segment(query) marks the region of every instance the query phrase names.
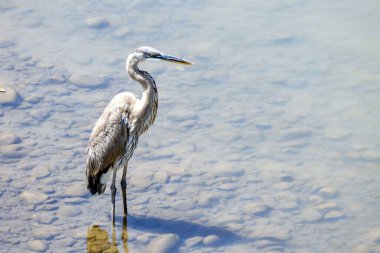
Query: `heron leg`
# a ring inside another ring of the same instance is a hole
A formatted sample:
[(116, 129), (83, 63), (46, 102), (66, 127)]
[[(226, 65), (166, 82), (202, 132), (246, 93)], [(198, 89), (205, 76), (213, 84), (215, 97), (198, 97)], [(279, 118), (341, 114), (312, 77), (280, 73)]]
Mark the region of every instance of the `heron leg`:
[(123, 169), (123, 172), (121, 182), (121, 186), (123, 198), (123, 202), (124, 214), (125, 218), (127, 215), (127, 205), (126, 190), (127, 184), (126, 180), (127, 168), (127, 164), (126, 164)]
[(113, 226), (115, 223), (115, 203), (116, 187), (115, 188), (116, 172), (117, 172), (116, 168), (113, 168), (113, 172), (112, 181), (110, 188), (111, 192), (112, 211), (112, 220)]
[(127, 218), (125, 215), (123, 218), (123, 226), (121, 238), (123, 244), (124, 252), (124, 253), (128, 253), (129, 252), (128, 243), (128, 239), (127, 222)]

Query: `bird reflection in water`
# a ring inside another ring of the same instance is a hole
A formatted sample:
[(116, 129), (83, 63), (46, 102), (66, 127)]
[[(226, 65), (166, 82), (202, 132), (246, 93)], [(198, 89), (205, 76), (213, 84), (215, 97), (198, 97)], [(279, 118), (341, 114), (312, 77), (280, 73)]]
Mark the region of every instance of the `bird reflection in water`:
[[(98, 225), (94, 225), (90, 228), (88, 228), (87, 235), (87, 253), (115, 253), (119, 252), (118, 245), (116, 237), (115, 227), (113, 225), (112, 232), (112, 237), (110, 242), (109, 236), (107, 231), (102, 229)], [(123, 245), (124, 253), (129, 253), (128, 245), (127, 222), (126, 216), (125, 218), (124, 216), (121, 236), (121, 240)]]

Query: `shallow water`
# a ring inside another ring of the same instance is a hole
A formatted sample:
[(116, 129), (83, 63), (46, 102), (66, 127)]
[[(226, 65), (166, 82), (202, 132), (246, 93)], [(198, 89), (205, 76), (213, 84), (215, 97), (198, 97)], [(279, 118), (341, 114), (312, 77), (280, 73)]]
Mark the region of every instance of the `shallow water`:
[[(379, 181), (380, 149), (380, 56), (379, 3), (374, 0), (361, 3), (354, 1), (315, 2), (295, 1), (234, 1), (230, 3), (215, 1), (127, 1), (90, 1), (80, 6), (76, 1), (18, 1), (0, 3), (0, 88), (17, 91), (18, 95), (5, 105), (0, 94), (0, 200), (0, 252), (118, 252), (380, 252), (380, 185)], [(129, 164), (128, 179), (128, 219), (123, 222), (121, 194), (117, 193), (116, 226), (113, 230), (110, 221), (110, 193), (108, 188), (103, 196), (91, 196), (86, 192), (84, 162), (85, 150), (92, 126), (110, 99), (119, 92), (128, 90), (140, 95), (142, 89), (131, 81), (123, 69), (128, 52), (141, 45), (147, 45), (194, 62), (195, 66), (185, 67), (161, 63), (150, 63), (143, 66), (156, 78), (160, 98), (158, 116), (155, 123), (141, 139)]]

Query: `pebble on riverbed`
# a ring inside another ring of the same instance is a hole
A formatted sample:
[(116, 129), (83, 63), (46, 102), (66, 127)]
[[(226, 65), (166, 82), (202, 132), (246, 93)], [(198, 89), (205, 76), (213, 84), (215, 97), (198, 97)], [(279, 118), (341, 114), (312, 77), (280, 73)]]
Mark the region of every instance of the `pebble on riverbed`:
[(44, 241), (38, 240), (33, 240), (28, 243), (29, 249), (35, 251), (39, 252), (46, 251), (47, 247), (46, 243), (42, 242)]
[(124, 27), (121, 27), (114, 31), (113, 33), (116, 37), (121, 38), (122, 38), (129, 34), (131, 31), (130, 27), (126, 26), (122, 26)]
[(147, 247), (147, 252), (152, 253), (164, 253), (168, 252), (174, 248), (177, 244), (179, 240), (180, 239), (178, 235), (174, 234), (162, 234), (164, 235), (159, 235), (159, 236), (150, 241)]
[(233, 165), (227, 164), (226, 165), (222, 164), (221, 165), (213, 167), (212, 167), (207, 171), (217, 176), (222, 177), (233, 177), (231, 176), (237, 177), (241, 176), (244, 174), (244, 170), (240, 169), (242, 168), (237, 168)]
[(322, 211), (326, 212), (332, 210), (338, 209), (338, 206), (336, 202), (330, 201), (328, 202), (326, 202), (321, 204), (315, 207), (320, 211)]
[(0, 82), (0, 90), (1, 88), (0, 97), (0, 105), (11, 105), (13, 106), (18, 104), (22, 101), (21, 100), (17, 92), (12, 88), (4, 85)]
[(194, 205), (192, 201), (188, 200), (180, 200), (173, 202), (171, 205), (174, 209), (182, 211), (186, 211), (190, 210), (194, 208)]
[(58, 210), (58, 214), (61, 216), (66, 217), (73, 217), (78, 216), (82, 213), (81, 209), (77, 206), (63, 206)]
[(184, 242), (185, 246), (190, 247), (196, 246), (200, 244), (203, 240), (203, 238), (199, 236), (195, 236), (185, 240)]
[(91, 89), (99, 88), (99, 87), (107, 85), (107, 81), (103, 78), (102, 77), (85, 74), (73, 74), (69, 79), (70, 83), (80, 88)]
[(33, 230), (33, 236), (37, 239), (46, 240), (50, 240), (59, 235), (63, 232), (56, 227), (54, 226), (44, 225), (46, 226), (42, 226)]
[(298, 199), (296, 195), (291, 193), (283, 192), (279, 192), (281, 193), (276, 194), (277, 203), (277, 207), (275, 207), (285, 211), (290, 211), (296, 209), (298, 206)]
[(305, 221), (308, 222), (312, 223), (317, 222), (321, 220), (322, 220), (322, 214), (316, 210), (310, 208), (306, 208), (302, 213), (302, 215)]
[(34, 191), (25, 191), (19, 196), (23, 199), (32, 204), (36, 204), (34, 205), (40, 204), (47, 200), (48, 199), (48, 195), (45, 194), (40, 192)]
[(21, 140), (16, 134), (9, 132), (2, 132), (0, 138), (0, 145), (7, 145), (18, 144), (22, 141)]
[(296, 139), (309, 137), (312, 135), (312, 131), (308, 129), (300, 128), (293, 128), (288, 130), (287, 130), (283, 132), (282, 136), (282, 140), (285, 141), (292, 140)]
[(293, 186), (293, 184), (289, 182), (280, 182), (274, 185), (273, 186), (274, 189), (279, 190), (287, 190), (292, 188)]
[(108, 27), (110, 24), (108, 20), (104, 17), (89, 17), (91, 18), (87, 18), (85, 22), (87, 26), (87, 27), (96, 29), (100, 29)]
[(169, 176), (166, 172), (162, 171), (161, 171), (154, 173), (154, 178), (157, 183), (162, 184), (166, 184), (169, 180), (170, 177)]
[(53, 214), (49, 212), (43, 212), (41, 211), (36, 214), (34, 214), (32, 215), (33, 219), (37, 221), (41, 224), (50, 224), (57, 220), (57, 217), (53, 216)]
[(62, 193), (62, 197), (70, 198), (77, 197), (83, 197), (89, 194), (85, 187), (82, 186), (84, 185), (79, 184), (75, 184), (70, 186), (65, 187), (64, 191)]
[(278, 228), (274, 229), (276, 228), (271, 229), (267, 228), (265, 229), (259, 229), (251, 233), (249, 237), (256, 240), (261, 240), (280, 241), (285, 241), (289, 239), (290, 238), (290, 234), (289, 231), (283, 230)]
[(39, 95), (28, 95), (28, 96), (24, 98), (24, 101), (32, 104), (36, 104), (42, 100), (43, 98), (43, 96), (38, 94)]
[(217, 195), (213, 193), (205, 192), (200, 192), (199, 195), (198, 204), (203, 207), (212, 207), (218, 204), (219, 200)]
[(340, 211), (336, 210), (332, 210), (328, 212), (324, 215), (324, 218), (325, 220), (334, 221), (344, 217), (344, 214)]
[(325, 188), (321, 188), (318, 192), (318, 194), (325, 198), (333, 198), (337, 196), (338, 192), (336, 188), (334, 187), (323, 187)]
[(260, 202), (262, 203), (251, 203), (246, 205), (244, 209), (247, 213), (255, 215), (260, 215), (264, 214), (269, 210), (269, 206), (267, 204)]
[(220, 238), (218, 236), (214, 235), (208, 235), (210, 236), (206, 236), (203, 240), (203, 244), (207, 246), (214, 246), (218, 244)]
[(48, 177), (50, 174), (50, 170), (45, 167), (38, 167), (40, 166), (33, 168), (33, 170), (31, 172), (31, 176), (35, 177), (36, 179), (40, 179)]

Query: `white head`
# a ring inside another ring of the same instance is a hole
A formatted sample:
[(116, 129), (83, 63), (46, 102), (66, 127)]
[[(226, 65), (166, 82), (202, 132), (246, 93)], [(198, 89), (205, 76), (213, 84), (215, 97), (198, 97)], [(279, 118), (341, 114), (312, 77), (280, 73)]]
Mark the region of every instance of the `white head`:
[(175, 63), (183, 64), (188, 65), (192, 65), (192, 63), (183, 59), (182, 59), (169, 55), (163, 53), (154, 48), (146, 46), (145, 46), (137, 48), (134, 52), (130, 53), (126, 61), (126, 66), (127, 72), (130, 67), (137, 67), (137, 63), (148, 60), (158, 60), (169, 61)]

